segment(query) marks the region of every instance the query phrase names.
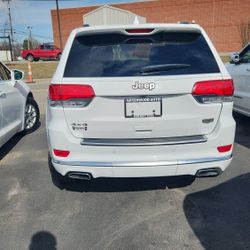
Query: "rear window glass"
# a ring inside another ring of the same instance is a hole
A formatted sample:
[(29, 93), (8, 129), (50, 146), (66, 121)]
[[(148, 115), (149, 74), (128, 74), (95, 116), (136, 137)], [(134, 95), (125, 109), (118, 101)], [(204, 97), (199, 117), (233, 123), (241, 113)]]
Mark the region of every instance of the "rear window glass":
[(205, 39), (200, 33), (188, 32), (160, 32), (152, 35), (140, 36), (132, 36), (121, 34), (109, 34), (87, 35), (75, 38), (65, 68), (64, 77), (109, 77), (132, 76), (167, 75), (200, 74), (215, 73), (219, 72), (218, 65)]

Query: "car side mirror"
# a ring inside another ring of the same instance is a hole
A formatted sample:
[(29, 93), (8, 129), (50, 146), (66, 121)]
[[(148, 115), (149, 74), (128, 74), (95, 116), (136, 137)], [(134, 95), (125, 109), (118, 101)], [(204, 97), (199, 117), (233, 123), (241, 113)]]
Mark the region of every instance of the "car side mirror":
[(230, 54), (230, 62), (235, 64), (239, 64), (240, 62), (240, 57), (238, 52), (234, 52)]
[(24, 77), (24, 72), (20, 70), (16, 69), (13, 69), (11, 72), (11, 77), (12, 81), (18, 81), (23, 79)]

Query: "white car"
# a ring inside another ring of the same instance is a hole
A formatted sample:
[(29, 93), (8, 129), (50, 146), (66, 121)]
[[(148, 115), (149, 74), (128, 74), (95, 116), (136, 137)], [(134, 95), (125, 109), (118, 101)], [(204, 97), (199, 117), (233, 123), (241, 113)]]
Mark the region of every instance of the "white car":
[(185, 175), (191, 175), (199, 177), (208, 176), (217, 176), (231, 163), (235, 131), (235, 122), (232, 116), (233, 103), (232, 98), (234, 89), (232, 80), (208, 36), (200, 26), (195, 24), (141, 24), (140, 25), (85, 27), (73, 30), (69, 37), (59, 64), (50, 85), (46, 119), (47, 136), (51, 161), (59, 181), (63, 181), (69, 178), (88, 179), (102, 177), (151, 177)]
[(226, 64), (226, 67), (228, 71), (233, 79), (235, 85), (234, 102), (234, 111), (250, 117), (250, 44), (249, 44), (239, 53), (235, 52), (231, 54), (231, 62)]
[(24, 74), (23, 72), (15, 69), (11, 71), (4, 65), (0, 62), (0, 147), (4, 145), (9, 139), (19, 132), (26, 134), (33, 132), (37, 127), (39, 123), (39, 109), (31, 91), (27, 85), (22, 81)]

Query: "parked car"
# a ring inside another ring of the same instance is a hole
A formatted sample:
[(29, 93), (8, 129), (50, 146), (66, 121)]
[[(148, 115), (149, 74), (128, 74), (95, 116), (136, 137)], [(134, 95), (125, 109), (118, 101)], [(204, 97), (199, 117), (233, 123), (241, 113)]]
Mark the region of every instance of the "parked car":
[(247, 45), (247, 46), (242, 49), (239, 53), (235, 52), (230, 55), (230, 59), (231, 59), (230, 63), (226, 63), (226, 67), (228, 71), (232, 77), (234, 81), (235, 86), (234, 101), (234, 111), (235, 111), (244, 115), (249, 116), (250, 116), (250, 44)]
[(54, 176), (62, 183), (70, 178), (87, 179), (102, 177), (145, 177), (191, 175), (199, 177), (217, 176), (231, 163), (235, 131), (235, 122), (232, 116), (233, 82), (218, 54), (204, 30), (197, 24), (142, 24), (138, 25), (87, 27), (76, 29), (71, 33), (50, 86), (46, 118), (46, 126), (50, 157), (55, 170)]
[(39, 121), (39, 109), (31, 91), (27, 85), (22, 81), (24, 74), (22, 71), (14, 69), (15, 70), (10, 70), (4, 65), (0, 61), (0, 147), (10, 139), (14, 135), (19, 132), (26, 134), (33, 132), (37, 128)]
[(21, 51), (21, 56), (25, 59), (32, 62), (33, 61), (37, 61), (41, 59), (55, 59), (59, 60), (61, 56), (62, 52), (62, 50), (58, 48), (51, 44), (41, 44), (43, 45), (39, 45), (38, 48), (34, 49), (24, 50)]

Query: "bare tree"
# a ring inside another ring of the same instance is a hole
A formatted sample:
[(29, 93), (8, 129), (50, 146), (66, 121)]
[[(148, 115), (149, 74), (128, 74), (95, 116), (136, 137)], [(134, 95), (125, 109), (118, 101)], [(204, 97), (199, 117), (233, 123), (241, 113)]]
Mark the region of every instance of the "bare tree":
[(2, 40), (1, 38), (0, 45), (0, 50), (9, 50), (10, 49), (9, 46), (9, 41), (8, 43), (7, 39)]
[(242, 47), (246, 47), (244, 46), (249, 43), (250, 39), (250, 21), (246, 22), (248, 23), (242, 23), (239, 25), (239, 29), (242, 45)]
[(37, 40), (33, 38), (30, 40), (27, 38), (25, 39), (24, 40), (22, 46), (23, 49), (27, 49), (29, 48), (28, 43), (30, 43), (30, 49), (34, 49), (38, 48), (38, 47), (40, 44), (41, 43)]

